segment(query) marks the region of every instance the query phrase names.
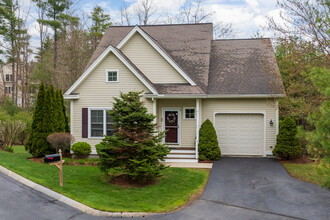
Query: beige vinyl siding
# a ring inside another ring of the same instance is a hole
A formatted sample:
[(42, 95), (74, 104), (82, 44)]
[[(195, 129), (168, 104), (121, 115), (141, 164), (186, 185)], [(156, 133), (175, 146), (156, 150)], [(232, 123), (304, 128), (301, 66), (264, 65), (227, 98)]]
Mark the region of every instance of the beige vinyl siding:
[(137, 32), (124, 46), (121, 50), (153, 83), (187, 83), (187, 82), (162, 56)]
[[(203, 109), (202, 114), (202, 121), (203, 123), (207, 118), (213, 122), (214, 118), (214, 113), (223, 111), (224, 112), (252, 112), (256, 113), (261, 112), (265, 112), (266, 120), (266, 154), (270, 154), (274, 146), (276, 142), (276, 127), (278, 122), (276, 120), (276, 104), (275, 100), (259, 99), (203, 99), (202, 102)], [(271, 119), (275, 123), (271, 127), (269, 123)]]
[(163, 116), (162, 112), (164, 107), (165, 108), (179, 108), (180, 110), (180, 118), (181, 124), (179, 125), (181, 130), (180, 145), (180, 147), (185, 148), (193, 148), (195, 147), (196, 129), (196, 119), (183, 119), (184, 109), (184, 107), (195, 107), (196, 103), (195, 99), (185, 99), (187, 100), (179, 99), (159, 99), (157, 102), (157, 124), (160, 131), (162, 131)]
[[(149, 92), (147, 88), (142, 83), (117, 57), (110, 53), (81, 84), (73, 93), (79, 93), (80, 98), (73, 101), (73, 111), (71, 115), (73, 124), (71, 132), (75, 138), (76, 142), (84, 141), (92, 145), (93, 150), (95, 150), (94, 146), (100, 142), (101, 138), (82, 138), (82, 108), (99, 107), (106, 107), (111, 108), (114, 102), (113, 97), (119, 97), (120, 92), (139, 91)], [(106, 69), (115, 69), (119, 70), (118, 76), (119, 78), (119, 82), (106, 82)], [(152, 101), (144, 99), (145, 104), (149, 111), (152, 112)]]

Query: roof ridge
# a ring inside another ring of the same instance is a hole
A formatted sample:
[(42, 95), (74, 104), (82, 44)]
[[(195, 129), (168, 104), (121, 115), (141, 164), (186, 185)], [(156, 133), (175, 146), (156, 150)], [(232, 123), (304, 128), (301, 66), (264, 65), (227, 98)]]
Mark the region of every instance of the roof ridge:
[(205, 22), (207, 23), (193, 23), (177, 24), (162, 24), (146, 25), (137, 25), (139, 24), (133, 25), (112, 25), (107, 28), (116, 27), (133, 27), (137, 26), (141, 27), (145, 27), (162, 26), (184, 26), (201, 25), (211, 25), (209, 24), (213, 25), (213, 23), (209, 22)]
[(268, 37), (266, 38), (241, 38), (237, 39), (239, 38), (225, 39), (214, 39), (211, 41), (228, 41), (233, 40), (231, 41), (240, 40), (257, 40), (272, 39)]

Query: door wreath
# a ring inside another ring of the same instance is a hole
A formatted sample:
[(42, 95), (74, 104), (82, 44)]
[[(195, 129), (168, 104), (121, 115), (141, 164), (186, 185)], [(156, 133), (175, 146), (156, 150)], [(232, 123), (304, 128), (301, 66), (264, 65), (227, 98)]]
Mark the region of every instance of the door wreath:
[(176, 114), (172, 113), (169, 113), (167, 116), (166, 120), (171, 124), (175, 122), (176, 122)]

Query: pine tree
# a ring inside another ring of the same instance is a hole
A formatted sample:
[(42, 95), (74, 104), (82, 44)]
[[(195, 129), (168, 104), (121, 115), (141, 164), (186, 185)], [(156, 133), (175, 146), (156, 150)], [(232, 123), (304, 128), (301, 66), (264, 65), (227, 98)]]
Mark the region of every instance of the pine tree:
[(49, 129), (46, 123), (45, 122), (45, 118), (50, 118), (48, 114), (47, 113), (47, 107), (48, 103), (46, 101), (46, 95), (45, 88), (43, 83), (41, 83), (39, 89), (36, 105), (33, 115), (33, 119), (31, 133), (25, 146), (25, 149), (34, 156), (38, 157), (43, 156), (48, 153), (54, 152), (52, 148), (51, 148), (49, 143), (47, 142), (46, 137), (50, 134)]
[(286, 117), (282, 122), (280, 125), (280, 130), (278, 136), (277, 134), (276, 144), (274, 150), (272, 151), (274, 155), (275, 155), (283, 159), (292, 159), (301, 156), (302, 150), (299, 141), (296, 136), (297, 134), (297, 126), (295, 122), (292, 118), (288, 117)]
[(147, 109), (140, 100), (141, 92), (130, 92), (127, 94), (121, 94), (120, 98), (114, 98), (115, 100), (113, 110), (108, 112), (114, 123), (115, 133), (111, 136), (106, 136), (101, 143), (96, 146), (100, 159), (99, 167), (104, 174), (114, 175), (122, 175), (141, 182), (145, 182), (161, 175), (160, 173), (165, 167), (164, 165), (159, 163), (169, 152), (168, 147), (162, 143), (162, 139), (164, 136), (164, 132), (159, 132), (155, 130), (155, 125), (153, 122), (155, 116), (147, 112)]
[(219, 145), (216, 132), (212, 123), (208, 118), (207, 120), (202, 123), (199, 133), (199, 142), (198, 146), (199, 156), (199, 160), (216, 160), (220, 159), (221, 153), (219, 146)]
[(95, 50), (103, 35), (109, 26), (112, 25), (112, 22), (110, 22), (110, 16), (106, 14), (104, 14), (104, 10), (99, 6), (95, 6), (97, 7), (94, 7), (91, 18), (92, 20), (92, 26), (90, 30), (92, 37), (93, 44), (94, 50)]

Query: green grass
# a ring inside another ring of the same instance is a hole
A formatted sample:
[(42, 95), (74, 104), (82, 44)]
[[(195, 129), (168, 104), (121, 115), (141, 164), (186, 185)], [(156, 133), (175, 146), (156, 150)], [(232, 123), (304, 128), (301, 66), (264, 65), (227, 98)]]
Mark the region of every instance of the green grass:
[(192, 195), (203, 189), (208, 179), (209, 170), (201, 169), (169, 168), (163, 171), (163, 176), (157, 184), (141, 188), (123, 188), (103, 182), (101, 173), (97, 167), (85, 166), (64, 166), (63, 170), (64, 174), (64, 184), (63, 188), (59, 187), (58, 176), (58, 169), (54, 166), (36, 163), (26, 159), (32, 156), (25, 151), (23, 146), (14, 146), (14, 153), (0, 151), (0, 165), (5, 167), (35, 182), (89, 206), (100, 210), (120, 212), (118, 211), (141, 212), (162, 212), (174, 210), (188, 202)]
[(284, 166), (290, 175), (298, 179), (308, 182), (314, 183), (320, 185), (325, 181), (326, 176), (319, 172), (319, 168), (317, 164), (309, 163), (305, 164), (283, 163), (282, 165)]

